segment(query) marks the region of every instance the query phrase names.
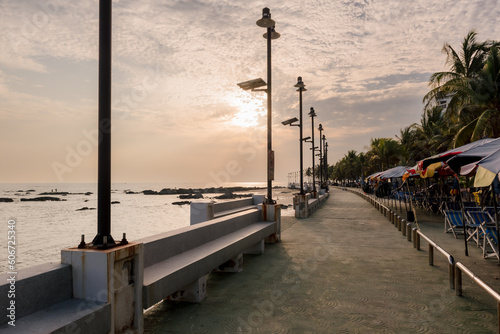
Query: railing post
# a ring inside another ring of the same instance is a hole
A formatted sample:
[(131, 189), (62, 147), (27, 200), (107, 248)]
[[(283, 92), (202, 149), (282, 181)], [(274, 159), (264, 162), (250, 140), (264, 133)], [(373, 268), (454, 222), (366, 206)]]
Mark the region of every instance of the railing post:
[(449, 277), (450, 289), (455, 289), (455, 263), (454, 259), (450, 254), (448, 261), (449, 259), (449, 270), (448, 268), (449, 273)]
[(416, 231), (415, 236), (415, 247), (419, 252), (420, 250), (420, 235), (418, 231)]
[(413, 243), (413, 247), (416, 248), (417, 246), (416, 247), (417, 237), (417, 229), (416, 227), (412, 229)]
[(429, 260), (429, 265), (432, 266), (434, 265), (433, 260), (433, 254), (434, 248), (432, 244), (430, 242), (429, 244), (429, 250), (428, 252), (429, 256), (428, 254)]
[(402, 219), (401, 224), (402, 224), (402, 228), (401, 230), (402, 232), (402, 236), (406, 236), (406, 220), (404, 219)]
[(497, 303), (497, 315), (498, 329), (498, 333), (500, 333), (500, 303), (498, 300)]
[(396, 220), (398, 231), (401, 231), (401, 218), (398, 214)]
[(462, 296), (462, 272), (459, 266), (455, 265), (455, 292), (456, 296)]
[(412, 240), (412, 230), (411, 223), (407, 223), (406, 227), (407, 237), (407, 241), (411, 242)]

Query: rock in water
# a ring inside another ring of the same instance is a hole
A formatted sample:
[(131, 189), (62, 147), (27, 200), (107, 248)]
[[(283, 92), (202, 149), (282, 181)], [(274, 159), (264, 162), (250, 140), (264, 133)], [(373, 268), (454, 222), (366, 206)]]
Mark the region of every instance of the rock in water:
[(21, 201), (61, 201), (61, 199), (57, 197), (45, 196), (41, 197), (31, 198), (21, 198)]
[(172, 205), (184, 205), (192, 203), (189, 201), (179, 201), (177, 202), (173, 202)]

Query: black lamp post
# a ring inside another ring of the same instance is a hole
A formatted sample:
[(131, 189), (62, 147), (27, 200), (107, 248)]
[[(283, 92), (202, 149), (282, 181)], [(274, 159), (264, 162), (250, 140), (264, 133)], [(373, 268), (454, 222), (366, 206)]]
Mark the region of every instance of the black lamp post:
[(327, 187), (328, 183), (328, 162), (327, 158), (328, 152), (328, 142), (326, 142), (325, 134), (324, 136), (323, 134), (324, 146), (324, 154), (323, 158), (325, 181), (325, 187)]
[(302, 92), (307, 90), (304, 83), (303, 84), (302, 79), (299, 75), (297, 82), (298, 83), (293, 86), (298, 88), (297, 90), (299, 93), (299, 127), (300, 137), (299, 141), (300, 145), (300, 194), (304, 196), (303, 175), (303, 133), (302, 129), (303, 129), (302, 106)]
[[(274, 178), (274, 153), (272, 150), (272, 86), (271, 63), (271, 40), (280, 38), (280, 34), (275, 31), (275, 21), (271, 19), (270, 9), (266, 7), (263, 10), (262, 18), (255, 23), (260, 27), (266, 28), (267, 32), (263, 36), (267, 41), (267, 83), (260, 78), (252, 80), (246, 82), (238, 83), (239, 87), (245, 90), (259, 91), (263, 91), (267, 93), (267, 130), (268, 134), (267, 153), (267, 204), (273, 204), (272, 195), (272, 181)], [(263, 89), (256, 89), (258, 88), (267, 85), (267, 88)]]
[(262, 18), (255, 23), (260, 27), (266, 28), (267, 32), (263, 36), (267, 41), (267, 107), (268, 111), (267, 116), (268, 138), (267, 155), (267, 164), (268, 168), (267, 179), (267, 204), (273, 204), (272, 195), (272, 181), (274, 178), (274, 153), (272, 150), (272, 86), (271, 63), (271, 40), (279, 38), (280, 34), (275, 31), (275, 21), (271, 19), (271, 14), (269, 8), (265, 7), (262, 12)]
[(310, 110), (309, 115), (311, 118), (311, 123), (312, 135), (311, 139), (312, 147), (311, 149), (312, 153), (312, 165), (313, 185), (313, 190), (314, 194), (316, 192), (315, 179), (315, 160), (314, 156), (315, 156), (314, 136), (314, 117), (318, 116), (317, 115), (313, 107), (311, 107)]
[(102, 246), (115, 245), (115, 242), (111, 235), (111, 128), (111, 54), (112, 46), (111, 42), (112, 32), (112, 0), (99, 0), (99, 92), (98, 103), (99, 133), (98, 156), (98, 229), (97, 234), (93, 240), (92, 244), (97, 247)]
[(322, 133), (323, 129), (322, 124), (319, 124), (318, 130), (320, 131), (320, 146), (319, 144), (320, 152), (320, 164), (319, 168), (320, 176), (320, 188), (322, 188), (323, 180), (323, 155), (322, 138)]

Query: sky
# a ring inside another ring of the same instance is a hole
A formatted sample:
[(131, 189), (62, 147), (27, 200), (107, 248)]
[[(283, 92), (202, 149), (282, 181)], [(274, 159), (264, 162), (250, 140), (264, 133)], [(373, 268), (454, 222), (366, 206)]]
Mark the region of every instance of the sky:
[[(371, 138), (394, 138), (401, 129), (421, 120), (422, 98), (429, 89), (427, 83), (431, 73), (445, 70), (445, 55), (441, 52), (444, 42), (459, 50), (461, 41), (472, 28), (477, 32), (479, 40), (500, 39), (500, 8), (496, 0), (337, 0), (239, 1), (213, 0), (117, 0), (113, 2), (112, 81), (112, 182), (203, 183), (207, 185), (221, 185), (228, 182), (266, 182), (267, 121), (266, 93), (241, 91), (237, 83), (260, 77), (267, 81), (267, 50), (262, 28), (254, 23), (262, 17), (262, 8), (269, 7), (281, 38), (272, 41), (272, 129), (276, 182), (286, 182), (288, 174), (299, 170), (299, 132), (297, 127), (282, 126), (281, 121), (299, 116), (299, 94), (294, 87), (299, 75), (308, 89), (303, 94), (304, 137), (312, 134), (309, 107), (316, 109), (315, 138), (319, 137), (318, 124), (322, 124), (328, 145), (328, 160), (333, 164), (351, 150), (366, 151)], [(0, 0), (0, 182), (97, 182), (98, 20), (99, 1), (28, 0)], [(310, 143), (304, 144), (304, 168), (311, 166)]]

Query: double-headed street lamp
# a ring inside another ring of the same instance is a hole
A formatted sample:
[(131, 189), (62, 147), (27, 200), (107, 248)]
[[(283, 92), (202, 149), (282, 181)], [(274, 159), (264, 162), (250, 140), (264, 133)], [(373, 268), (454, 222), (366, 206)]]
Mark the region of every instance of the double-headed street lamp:
[(274, 178), (274, 153), (272, 150), (272, 87), (271, 64), (271, 40), (280, 38), (280, 34), (275, 31), (275, 21), (271, 19), (271, 14), (269, 8), (265, 7), (262, 12), (262, 18), (255, 23), (260, 27), (266, 28), (267, 32), (263, 36), (267, 41), (267, 89), (255, 89), (261, 87), (266, 86), (266, 83), (260, 78), (237, 84), (241, 89), (256, 91), (265, 91), (267, 94), (267, 130), (268, 134), (267, 157), (267, 204), (273, 204), (272, 195), (272, 181)]
[(322, 188), (323, 180), (323, 154), (322, 137), (322, 133), (323, 129), (322, 124), (319, 124), (318, 130), (320, 131), (320, 146), (319, 144), (320, 152), (319, 156), (320, 158), (319, 173), (320, 179), (320, 188)]
[(302, 115), (302, 92), (307, 90), (304, 83), (303, 84), (302, 79), (299, 75), (297, 83), (293, 86), (298, 88), (297, 90), (299, 93), (299, 124), (297, 125), (292, 123), (296, 122), (297, 118), (290, 119), (281, 123), (284, 125), (297, 126), (299, 127), (299, 133), (300, 155), (300, 194), (304, 196), (303, 175), (303, 141), (311, 138), (309, 137), (304, 139), (302, 130), (303, 126)]
[(312, 166), (313, 184), (313, 193), (316, 193), (315, 178), (315, 160), (314, 156), (315, 156), (314, 136), (314, 117), (318, 116), (317, 115), (313, 107), (311, 107), (310, 110), (309, 115), (311, 118), (311, 123), (312, 135), (311, 139), (312, 147), (311, 149), (312, 153)]
[(328, 144), (326, 141), (326, 138), (324, 134), (323, 136), (323, 146), (324, 150), (323, 155), (323, 162), (324, 174), (324, 178), (325, 188), (327, 188), (328, 180), (328, 164), (327, 160)]

